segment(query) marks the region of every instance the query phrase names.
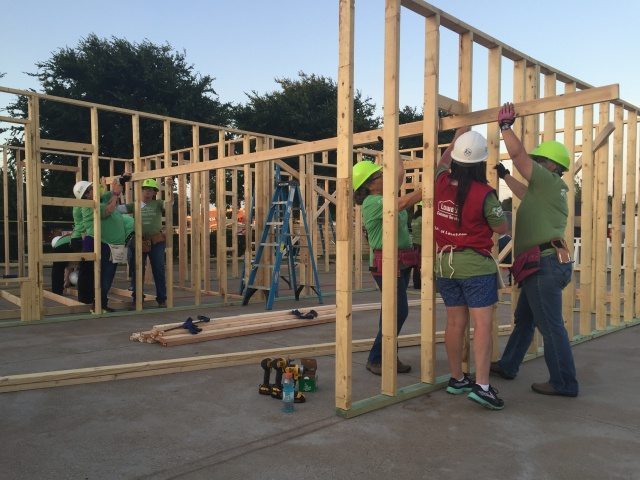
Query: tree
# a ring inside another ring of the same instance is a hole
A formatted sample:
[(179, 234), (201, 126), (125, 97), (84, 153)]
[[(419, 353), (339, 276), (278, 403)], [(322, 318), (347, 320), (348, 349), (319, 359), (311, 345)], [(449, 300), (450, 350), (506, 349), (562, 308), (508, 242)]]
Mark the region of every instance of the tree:
[[(104, 39), (92, 34), (81, 40), (75, 48), (62, 48), (54, 52), (48, 60), (36, 64), (38, 71), (29, 75), (37, 78), (46, 94), (81, 100), (220, 125), (229, 125), (231, 118), (231, 104), (219, 102), (212, 85), (214, 78), (207, 75), (201, 77), (186, 60), (186, 52), (175, 52), (169, 44), (157, 45), (146, 40), (135, 44), (120, 38)], [(90, 143), (90, 121), (88, 109), (59, 103), (43, 101), (40, 108), (41, 134), (43, 138)], [(107, 112), (99, 112), (99, 155), (132, 159), (132, 128), (130, 116)], [(140, 125), (141, 153), (146, 155), (163, 152), (162, 122), (141, 118)], [(69, 196), (74, 179), (70, 175), (48, 174), (43, 171), (43, 194)], [(172, 147), (179, 148), (191, 144), (191, 132), (189, 128), (175, 126), (172, 130)], [(9, 105), (8, 110), (12, 116), (25, 117), (27, 112), (26, 98), (20, 97), (16, 103)], [(12, 133), (15, 141), (22, 136), (21, 128), (14, 128)], [(58, 157), (51, 156), (43, 158), (44, 162), (61, 163)]]
[[(248, 95), (248, 104), (240, 105), (235, 109), (235, 125), (240, 129), (309, 141), (333, 137), (337, 135), (337, 84), (332, 79), (318, 75), (299, 72), (297, 79), (279, 78), (275, 80), (281, 89), (261, 95), (254, 90)], [(380, 121), (375, 115), (375, 106), (369, 97), (364, 98), (358, 90), (354, 97), (354, 132), (371, 130), (379, 127)]]

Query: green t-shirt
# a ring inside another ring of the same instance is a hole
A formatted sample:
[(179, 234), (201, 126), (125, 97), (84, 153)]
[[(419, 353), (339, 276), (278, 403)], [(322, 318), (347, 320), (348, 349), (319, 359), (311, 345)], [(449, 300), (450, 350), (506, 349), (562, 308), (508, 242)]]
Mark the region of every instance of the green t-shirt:
[[(148, 236), (161, 232), (162, 228), (162, 218), (164, 210), (164, 205), (162, 200), (152, 200), (144, 205), (141, 209), (142, 235)], [(134, 203), (126, 204), (127, 212), (132, 213), (134, 212)]]
[[(544, 168), (537, 163), (533, 163), (532, 173), (526, 193), (516, 213), (516, 229), (514, 239), (514, 258), (524, 251), (536, 245), (545, 243), (554, 238), (564, 237), (568, 214), (567, 193), (569, 189), (560, 176)], [(552, 253), (551, 248), (547, 253)]]
[[(368, 195), (363, 202), (361, 210), (362, 216), (368, 237), (368, 242), (371, 248), (375, 250), (382, 250), (383, 226), (383, 199), (382, 195)], [(412, 242), (408, 227), (408, 215), (406, 210), (398, 212), (398, 249), (404, 249), (412, 247)]]
[[(442, 255), (442, 259), (440, 261), (437, 256), (434, 263), (434, 269), (438, 277), (461, 279), (469, 278), (475, 276), (492, 274), (497, 272), (497, 265), (493, 258), (482, 255), (470, 249), (454, 252), (453, 255), (448, 251)], [(485, 199), (483, 208), (484, 216), (489, 226), (496, 227), (501, 225), (506, 222), (506, 218), (502, 209), (500, 202), (495, 194), (488, 194)], [(436, 173), (436, 177), (449, 169), (440, 167)]]
[(125, 234), (125, 238), (129, 236), (134, 230), (134, 220), (132, 216), (128, 215), (122, 215), (122, 217), (124, 224)]
[[(103, 243), (118, 245), (124, 244), (125, 240), (125, 228), (122, 214), (116, 210), (106, 217), (104, 213), (108, 202), (112, 196), (111, 192), (107, 192), (101, 196), (100, 210), (101, 216), (101, 239)], [(93, 209), (85, 207), (83, 207), (83, 221), (87, 235), (94, 236), (93, 221)]]
[(411, 224), (411, 230), (413, 244), (417, 245), (421, 245), (422, 225), (422, 216), (418, 216), (413, 218)]
[[(82, 220), (81, 221), (85, 234), (89, 236), (94, 236), (93, 217), (94, 208), (86, 207), (81, 207)], [(110, 200), (112, 196), (111, 192), (105, 192), (100, 196), (101, 208), (101, 214), (104, 210), (104, 207), (109, 200)]]
[(73, 230), (70, 238), (81, 238), (83, 233), (85, 232), (85, 227), (84, 227), (82, 207), (77, 207), (73, 207), (72, 213), (74, 222), (73, 226)]

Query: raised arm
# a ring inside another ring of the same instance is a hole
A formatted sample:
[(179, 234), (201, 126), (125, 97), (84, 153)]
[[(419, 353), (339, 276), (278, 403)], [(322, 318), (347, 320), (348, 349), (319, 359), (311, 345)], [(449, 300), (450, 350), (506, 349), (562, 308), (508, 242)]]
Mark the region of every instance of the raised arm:
[[(507, 102), (500, 108), (498, 116), (498, 121), (501, 130), (504, 143), (507, 150), (513, 162), (514, 166), (522, 176), (528, 181), (531, 177), (533, 165), (533, 161), (529, 156), (520, 140), (511, 129), (516, 117), (516, 113), (512, 103)], [(507, 183), (511, 189), (509, 182)]]

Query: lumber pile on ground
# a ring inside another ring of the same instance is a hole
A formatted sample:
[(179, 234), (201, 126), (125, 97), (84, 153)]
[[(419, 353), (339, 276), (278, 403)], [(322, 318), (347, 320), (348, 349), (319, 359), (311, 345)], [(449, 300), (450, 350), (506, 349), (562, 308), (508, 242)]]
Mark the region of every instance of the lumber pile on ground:
[[(188, 344), (233, 337), (289, 329), (334, 322), (336, 317), (336, 305), (326, 305), (313, 308), (317, 315), (312, 318), (306, 318), (302, 319), (295, 315), (293, 310), (286, 310), (248, 314), (218, 318), (211, 318), (209, 322), (201, 322), (196, 325), (202, 330), (194, 334), (182, 327), (184, 322), (156, 325), (151, 330), (132, 333), (130, 340), (145, 343), (159, 343), (164, 346), (172, 346)], [(380, 303), (353, 304), (352, 311), (380, 310)], [(409, 301), (409, 305), (419, 305), (419, 300)], [(300, 311), (301, 314), (307, 314), (313, 310), (308, 309)]]
[[(151, 330), (133, 333), (129, 339), (145, 343), (159, 343), (164, 346), (172, 346), (188, 344), (218, 339), (289, 329), (334, 322), (336, 315), (336, 305), (328, 305), (316, 307), (312, 310), (299, 311), (302, 315), (314, 312), (313, 318), (300, 318), (294, 314), (294, 310), (286, 310), (248, 314), (218, 318), (212, 318), (207, 322), (198, 322), (197, 327), (202, 330), (197, 333), (191, 333), (186, 329), (182, 327), (184, 322), (159, 325), (154, 326)], [(378, 309), (380, 303), (358, 305), (359, 310)]]

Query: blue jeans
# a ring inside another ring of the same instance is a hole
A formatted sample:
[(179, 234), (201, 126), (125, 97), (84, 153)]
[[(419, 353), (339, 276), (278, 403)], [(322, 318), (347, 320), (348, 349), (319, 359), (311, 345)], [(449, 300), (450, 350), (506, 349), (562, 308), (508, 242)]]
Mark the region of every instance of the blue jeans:
[(555, 255), (541, 257), (541, 269), (521, 283), (521, 291), (515, 313), (515, 325), (499, 364), (506, 374), (515, 376), (533, 338), (535, 327), (539, 329), (544, 341), (544, 355), (550, 377), (549, 382), (557, 392), (573, 395), (578, 393), (578, 385), (572, 352), (567, 332), (562, 317), (562, 291), (571, 280), (572, 264), (560, 264)]
[(101, 284), (100, 282), (102, 308), (108, 307), (108, 293), (113, 283), (118, 264), (114, 263), (110, 261), (111, 253), (109, 246), (105, 243), (101, 243)]
[[(408, 315), (408, 307), (407, 288), (410, 276), (410, 269), (403, 269), (397, 280), (397, 312), (396, 316), (397, 326), (398, 335)], [(380, 310), (379, 323), (379, 329), (368, 357), (368, 362), (374, 364), (380, 364), (382, 359), (382, 334), (381, 330), (382, 314)], [(374, 275), (373, 277), (382, 292), (382, 275), (378, 276)]]
[[(110, 262), (111, 253), (109, 245), (105, 243), (101, 243), (101, 273), (100, 278), (101, 302), (104, 309), (108, 304), (108, 293), (113, 283), (117, 268), (117, 264)], [(78, 298), (80, 302), (90, 304), (94, 302), (94, 261), (84, 261), (80, 262), (78, 284)], [(94, 248), (94, 238), (91, 236), (87, 236), (83, 239), (82, 252), (93, 252)]]
[[(156, 300), (159, 302), (164, 302), (167, 298), (166, 287), (165, 264), (165, 242), (159, 242), (152, 245), (150, 251), (142, 254), (143, 276), (144, 279), (146, 268), (147, 258), (149, 258), (156, 288)], [(133, 260), (130, 265), (131, 283), (133, 290), (133, 296), (135, 299), (135, 260)]]

